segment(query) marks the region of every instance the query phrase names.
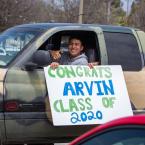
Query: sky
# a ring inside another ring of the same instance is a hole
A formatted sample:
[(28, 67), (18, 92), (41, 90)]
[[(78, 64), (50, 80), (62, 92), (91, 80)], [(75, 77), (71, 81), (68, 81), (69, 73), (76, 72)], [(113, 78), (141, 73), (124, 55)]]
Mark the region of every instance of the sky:
[(126, 12), (127, 10), (127, 1), (129, 6), (128, 8), (130, 12), (131, 8), (131, 7), (133, 0), (121, 0), (123, 3), (123, 8)]

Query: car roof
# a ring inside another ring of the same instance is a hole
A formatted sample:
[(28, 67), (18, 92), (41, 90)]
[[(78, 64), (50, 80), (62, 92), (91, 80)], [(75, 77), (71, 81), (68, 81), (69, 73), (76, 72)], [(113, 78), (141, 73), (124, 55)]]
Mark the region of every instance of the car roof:
[(104, 30), (102, 31), (117, 32), (132, 33), (132, 29), (136, 29), (134, 28), (121, 26), (107, 25), (91, 24), (85, 24), (69, 23), (33, 23), (29, 24), (24, 24), (15, 26), (15, 28), (20, 27), (35, 28), (44, 29), (46, 30), (50, 28), (65, 26), (89, 26), (100, 27)]
[(117, 119), (101, 125), (94, 128), (82, 135), (71, 142), (70, 145), (75, 145), (75, 144), (83, 139), (85, 139), (85, 138), (90, 136), (94, 134), (95, 133), (108, 129), (113, 127), (117, 127), (123, 125), (145, 125), (145, 115), (138, 115), (134, 116), (131, 116)]

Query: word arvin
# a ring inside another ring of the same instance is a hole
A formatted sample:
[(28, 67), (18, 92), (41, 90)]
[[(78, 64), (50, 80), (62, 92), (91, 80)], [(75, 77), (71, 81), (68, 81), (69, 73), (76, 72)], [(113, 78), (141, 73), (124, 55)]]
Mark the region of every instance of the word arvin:
[(114, 89), (112, 80), (100, 80), (102, 81), (98, 80), (100, 81), (96, 81), (86, 82), (88, 81), (80, 82), (66, 82), (64, 86), (63, 95), (64, 96), (72, 95), (73, 96), (77, 96), (82, 95), (80, 96), (85, 96), (87, 95), (92, 96), (92, 94), (94, 94), (98, 96), (107, 95), (114, 95)]

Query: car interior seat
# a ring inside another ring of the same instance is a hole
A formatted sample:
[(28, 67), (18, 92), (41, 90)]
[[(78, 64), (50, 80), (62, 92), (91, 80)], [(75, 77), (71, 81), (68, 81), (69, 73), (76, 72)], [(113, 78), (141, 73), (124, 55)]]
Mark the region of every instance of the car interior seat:
[(87, 48), (85, 51), (85, 53), (88, 58), (88, 62), (96, 62), (97, 60), (96, 53), (96, 49), (91, 48)]

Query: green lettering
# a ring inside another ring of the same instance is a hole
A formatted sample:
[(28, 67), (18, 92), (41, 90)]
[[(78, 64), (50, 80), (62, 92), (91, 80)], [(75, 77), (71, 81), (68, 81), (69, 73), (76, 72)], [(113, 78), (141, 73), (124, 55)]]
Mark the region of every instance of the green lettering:
[(76, 77), (75, 72), (72, 66), (68, 67), (66, 67), (64, 68), (67, 76), (68, 78), (72, 77)]
[(69, 109), (65, 109), (64, 106), (63, 102), (62, 101), (61, 99), (59, 102), (60, 104), (61, 112), (69, 112)]
[(98, 74), (96, 69), (94, 68), (92, 68), (92, 77), (98, 77)]
[(90, 70), (90, 68), (88, 67), (84, 67), (84, 72), (86, 77), (91, 77)]
[[(60, 100), (56, 100), (53, 105), (54, 109), (56, 112), (60, 112), (60, 109), (58, 109), (58, 104)], [(59, 107), (60, 107), (60, 106), (59, 105)]]
[(86, 107), (88, 110), (92, 110), (93, 108), (91, 102), (91, 98), (86, 98), (85, 101), (88, 106)]
[(100, 77), (104, 77), (103, 76), (102, 70), (105, 69), (103, 67), (99, 67), (99, 73)]
[(65, 76), (65, 72), (63, 68), (64, 67), (59, 66), (56, 70), (57, 76), (61, 78), (64, 78)]
[(113, 108), (115, 97), (111, 97), (110, 99), (109, 97), (110, 108)]
[(55, 77), (55, 75), (51, 73), (55, 71), (53, 69), (49, 67), (48, 70), (48, 75), (52, 77)]
[(109, 103), (109, 99), (107, 97), (103, 97), (102, 99), (102, 103), (105, 108), (109, 108), (110, 104)]
[(83, 111), (85, 110), (85, 105), (83, 103), (84, 101), (81, 97), (80, 99), (79, 97), (78, 102), (80, 106), (80, 110)]
[(106, 78), (111, 78), (112, 76), (111, 70), (110, 67), (106, 67), (105, 70), (106, 74), (105, 75)]
[(81, 66), (77, 66), (76, 69), (76, 74), (80, 77), (84, 76), (83, 75), (82, 67)]
[(70, 98), (69, 103), (70, 112), (75, 111), (79, 111), (79, 110), (74, 100), (72, 98), (71, 100)]

